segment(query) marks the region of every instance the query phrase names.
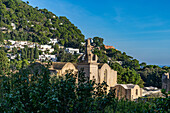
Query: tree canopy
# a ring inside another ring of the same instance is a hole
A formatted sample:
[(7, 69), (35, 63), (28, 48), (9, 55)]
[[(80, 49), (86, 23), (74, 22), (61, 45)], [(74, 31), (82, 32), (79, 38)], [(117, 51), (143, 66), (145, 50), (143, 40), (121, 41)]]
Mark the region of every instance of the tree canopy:
[[(0, 10), (1, 21), (1, 27), (4, 27), (8, 29), (4, 32), (4, 34), (3, 38), (6, 39), (29, 41), (37, 42), (41, 44), (46, 44), (48, 43), (50, 38), (57, 38), (62, 45), (67, 46), (75, 47), (75, 45), (79, 47), (84, 40), (84, 36), (79, 29), (70, 22), (66, 17), (62, 16), (59, 17), (54, 14), (46, 9), (42, 9), (34, 8), (26, 3), (22, 1), (18, 0), (0, 0), (0, 6), (1, 4)], [(1, 40), (1, 35), (0, 38)]]
[(9, 72), (9, 68), (10, 64), (6, 54), (3, 50), (0, 50), (0, 75), (4, 74), (8, 74), (6, 73)]

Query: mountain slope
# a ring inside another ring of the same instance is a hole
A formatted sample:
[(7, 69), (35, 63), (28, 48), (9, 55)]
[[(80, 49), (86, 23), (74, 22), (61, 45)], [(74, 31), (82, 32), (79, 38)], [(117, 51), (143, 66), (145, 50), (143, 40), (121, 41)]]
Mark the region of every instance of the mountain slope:
[(26, 3), (22, 1), (18, 0), (0, 0), (0, 20), (1, 18), (0, 26), (2, 31), (3, 31), (5, 39), (21, 40), (25, 40), (29, 41), (38, 42), (41, 44), (46, 44), (49, 40), (51, 38), (57, 38), (61, 44), (67, 46), (80, 47), (80, 43), (84, 41), (84, 36), (78, 28), (73, 24), (65, 17), (58, 17), (54, 14), (46, 9), (38, 9), (38, 7), (34, 8)]

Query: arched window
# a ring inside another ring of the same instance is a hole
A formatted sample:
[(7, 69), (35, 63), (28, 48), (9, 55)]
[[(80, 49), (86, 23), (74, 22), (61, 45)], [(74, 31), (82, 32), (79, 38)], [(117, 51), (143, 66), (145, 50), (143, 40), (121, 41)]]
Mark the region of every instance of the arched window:
[(105, 68), (104, 75), (104, 80), (107, 84), (107, 70)]
[(96, 59), (96, 56), (94, 54), (93, 56), (93, 61), (97, 60)]
[(138, 89), (136, 89), (136, 95), (138, 95)]

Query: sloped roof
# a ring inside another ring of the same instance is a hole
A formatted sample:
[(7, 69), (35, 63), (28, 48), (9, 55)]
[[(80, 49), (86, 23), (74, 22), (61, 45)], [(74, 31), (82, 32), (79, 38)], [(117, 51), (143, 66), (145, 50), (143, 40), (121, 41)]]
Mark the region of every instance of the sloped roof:
[(53, 62), (52, 65), (53, 69), (62, 69), (65, 65), (66, 64), (68, 63), (66, 62)]
[(53, 61), (52, 66), (51, 68), (55, 69), (60, 70), (68, 63), (69, 63), (73, 64), (77, 69), (77, 64), (76, 63), (66, 62), (54, 62)]
[(137, 85), (131, 84), (116, 84), (119, 85), (126, 89), (132, 89)]
[(98, 65), (98, 69), (100, 69), (105, 65), (109, 67), (110, 69), (111, 67), (106, 63), (99, 63)]

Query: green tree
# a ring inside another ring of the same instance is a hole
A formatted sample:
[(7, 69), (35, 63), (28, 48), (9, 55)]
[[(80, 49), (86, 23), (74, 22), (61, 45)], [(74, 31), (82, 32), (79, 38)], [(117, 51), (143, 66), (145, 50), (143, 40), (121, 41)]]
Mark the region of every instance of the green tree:
[(24, 59), (23, 58), (22, 64), (22, 68), (25, 68), (29, 65), (28, 60)]
[(28, 57), (28, 46), (26, 46), (28, 45), (24, 46), (25, 58), (26, 60)]
[(8, 3), (7, 6), (7, 7), (11, 8), (15, 8), (15, 2), (12, 0), (8, 0), (10, 1), (6, 3)]
[(34, 51), (34, 57), (35, 59), (39, 59), (39, 52), (36, 44)]
[(93, 39), (93, 43), (95, 43), (97, 47), (101, 47), (103, 44), (104, 39), (99, 37), (94, 37)]
[(54, 50), (57, 51), (59, 51), (59, 45), (57, 44), (54, 45)]
[(9, 71), (10, 64), (5, 52), (2, 50), (0, 50), (0, 75), (5, 74)]
[(34, 49), (32, 48), (30, 48), (30, 60), (33, 60), (34, 58)]
[(30, 61), (31, 56), (30, 58), (31, 53), (30, 49), (28, 49), (27, 57)]
[(25, 52), (23, 48), (21, 51), (21, 58), (22, 60), (25, 59)]
[(4, 37), (2, 32), (0, 30), (0, 43), (3, 43), (4, 41)]
[(17, 53), (17, 57), (16, 58), (18, 61), (21, 60), (19, 53)]
[(22, 60), (18, 60), (20, 61), (17, 61), (16, 65), (16, 69), (19, 70), (22, 68)]
[(29, 1), (26, 1), (27, 4), (29, 4)]
[(144, 68), (147, 64), (144, 62), (143, 61), (140, 65), (140, 66), (144, 66)]
[(65, 44), (65, 40), (62, 39), (59, 41), (61, 45), (64, 45)]
[(138, 74), (133, 68), (132, 70), (128, 68), (126, 69), (127, 68), (122, 69), (119, 67), (118, 70), (121, 69), (122, 70), (122, 73), (118, 72), (118, 83), (121, 84), (130, 84), (130, 83), (139, 85), (141, 87), (145, 87), (143, 85), (144, 83), (142, 79), (141, 78), (140, 74)]
[(12, 53), (15, 55), (17, 52), (17, 48), (15, 47), (13, 48), (12, 49)]

